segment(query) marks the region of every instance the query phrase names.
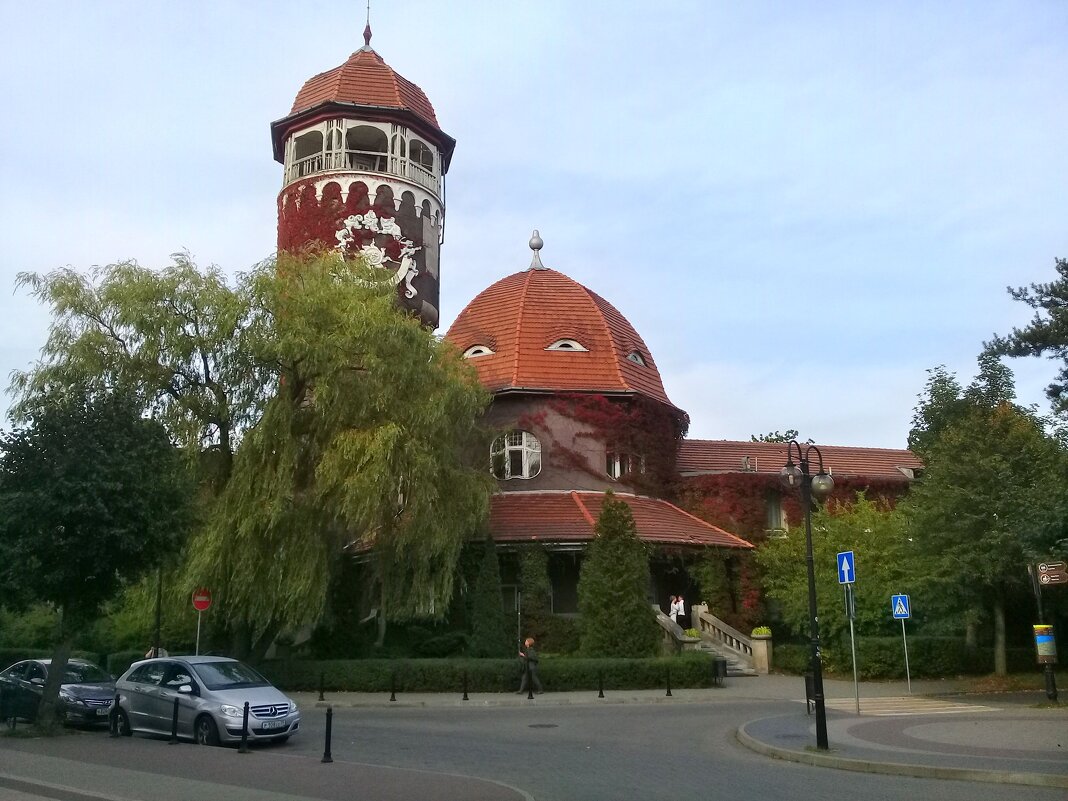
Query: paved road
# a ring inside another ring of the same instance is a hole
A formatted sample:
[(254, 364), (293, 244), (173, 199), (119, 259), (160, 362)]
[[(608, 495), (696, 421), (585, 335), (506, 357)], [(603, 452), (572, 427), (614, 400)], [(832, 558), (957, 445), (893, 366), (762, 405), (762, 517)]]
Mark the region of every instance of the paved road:
[[(87, 801), (89, 791), (105, 797), (149, 801), (284, 801), (376, 799), (591, 801), (627, 799), (810, 799), (822, 801), (906, 801), (1003, 801), (1022, 797), (1032, 801), (1064, 801), (1066, 790), (845, 772), (770, 759), (739, 745), (734, 734), (747, 722), (783, 718), (808, 725), (803, 706), (793, 697), (796, 681), (782, 686), (773, 679), (740, 681), (720, 691), (678, 691), (672, 700), (646, 693), (641, 697), (612, 695), (602, 703), (551, 693), (532, 703), (511, 695), (459, 704), (459, 698), (402, 696), (395, 705), (382, 698), (334, 696), (333, 764), (321, 764), (325, 710), (303, 697), (304, 731), (286, 745), (257, 749), (250, 755), (142, 737), (111, 739), (102, 732), (43, 740), (0, 738), (0, 799)], [(972, 724), (977, 748), (998, 740), (997, 712), (923, 714), (946, 703), (935, 699), (909, 719), (933, 737), (953, 719)], [(918, 699), (893, 699), (901, 690), (881, 686), (868, 692), (884, 696), (870, 705), (900, 712)], [(73, 790), (17, 785), (11, 776), (31, 778)], [(852, 718), (864, 727), (890, 725), (891, 717)], [(849, 731), (835, 729), (835, 737), (845, 737)]]

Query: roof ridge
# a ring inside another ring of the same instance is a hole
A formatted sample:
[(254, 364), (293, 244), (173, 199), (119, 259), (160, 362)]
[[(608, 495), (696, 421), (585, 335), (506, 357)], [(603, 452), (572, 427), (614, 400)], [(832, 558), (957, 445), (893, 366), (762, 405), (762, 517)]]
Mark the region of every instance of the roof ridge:
[[(596, 317), (602, 325), (613, 350), (611, 362), (617, 377), (621, 386), (632, 391), (636, 391), (627, 380), (622, 371), (620, 362), (622, 351), (617, 342), (604, 310), (597, 301), (603, 299), (579, 281), (574, 282), (584, 292), (587, 298), (594, 306), (598, 313)], [(618, 314), (622, 315), (609, 304), (608, 305)]]
[(530, 285), (530, 276), (534, 274), (528, 270), (523, 275), (523, 287), (518, 308), (514, 333), (515, 349), (511, 374), (511, 384), (514, 386), (518, 384), (519, 379), (520, 347), (519, 348), (525, 304)]
[(582, 500), (580, 493), (576, 491), (571, 491), (570, 494), (575, 503), (591, 527), (596, 528), (596, 522)]

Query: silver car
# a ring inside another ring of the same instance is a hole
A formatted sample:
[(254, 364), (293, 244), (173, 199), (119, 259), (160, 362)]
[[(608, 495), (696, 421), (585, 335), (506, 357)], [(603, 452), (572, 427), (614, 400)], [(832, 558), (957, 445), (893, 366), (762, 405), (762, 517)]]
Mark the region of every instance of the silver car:
[(234, 659), (215, 656), (182, 656), (150, 659), (136, 662), (115, 682), (119, 699), (118, 726), (121, 735), (129, 736), (135, 731), (170, 735), (175, 699), (178, 699), (178, 737), (193, 739), (203, 745), (239, 742), (242, 736), (244, 705), (248, 702), (248, 742), (266, 741), (283, 742), (299, 729), (300, 716), (296, 703), (274, 687), (254, 669)]

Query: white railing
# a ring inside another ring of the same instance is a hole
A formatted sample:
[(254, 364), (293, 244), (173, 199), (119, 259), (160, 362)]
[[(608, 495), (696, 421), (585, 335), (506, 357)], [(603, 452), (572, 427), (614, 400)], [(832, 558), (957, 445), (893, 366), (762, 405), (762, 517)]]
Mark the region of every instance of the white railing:
[(405, 158), (393, 157), (379, 151), (341, 150), (310, 155), (295, 161), (286, 169), (284, 179), (286, 185), (305, 177), (320, 173), (339, 170), (391, 174), (411, 181), (427, 189), (436, 195), (440, 195), (440, 180), (433, 172)]
[(707, 607), (702, 604), (694, 604), (691, 609), (694, 626), (701, 632), (702, 637), (706, 637), (722, 647), (743, 657), (751, 665), (753, 661), (753, 649), (752, 640), (707, 611)]

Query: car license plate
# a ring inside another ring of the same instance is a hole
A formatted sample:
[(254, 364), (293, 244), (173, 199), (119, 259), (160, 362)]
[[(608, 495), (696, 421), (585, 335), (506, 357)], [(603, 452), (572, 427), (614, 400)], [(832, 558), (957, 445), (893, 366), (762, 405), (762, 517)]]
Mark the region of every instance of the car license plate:
[(265, 731), (277, 729), (285, 728), (286, 724), (286, 720), (274, 720), (272, 721), (265, 721), (262, 723), (261, 730)]
[(104, 707), (96, 709), (96, 715), (99, 717), (103, 717), (109, 715), (110, 711), (110, 707)]

